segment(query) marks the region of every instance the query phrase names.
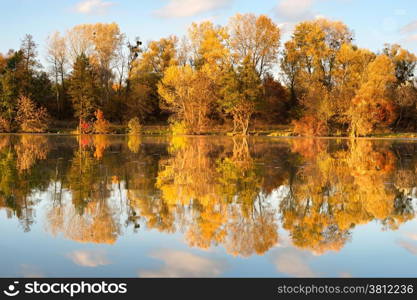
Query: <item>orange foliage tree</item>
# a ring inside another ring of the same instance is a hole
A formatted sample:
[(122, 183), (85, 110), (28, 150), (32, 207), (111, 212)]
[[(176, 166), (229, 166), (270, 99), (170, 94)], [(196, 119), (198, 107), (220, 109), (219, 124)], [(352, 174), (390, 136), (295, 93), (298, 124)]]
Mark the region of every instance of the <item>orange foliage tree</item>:
[(392, 93), (391, 88), (394, 84), (396, 80), (395, 73), (395, 66), (388, 56), (384, 55), (379, 55), (373, 62), (368, 65), (367, 72), (367, 77), (365, 81), (362, 85), (357, 94), (352, 100), (352, 105), (349, 112), (351, 120), (350, 132), (351, 136), (360, 136), (370, 134), (378, 127), (387, 127), (396, 119), (396, 113), (395, 106), (392, 99)]
[(42, 107), (38, 107), (29, 97), (21, 96), (18, 100), (18, 108), (16, 120), (19, 124), (21, 131), (26, 132), (46, 132), (48, 128), (50, 118), (48, 113), (46, 109)]

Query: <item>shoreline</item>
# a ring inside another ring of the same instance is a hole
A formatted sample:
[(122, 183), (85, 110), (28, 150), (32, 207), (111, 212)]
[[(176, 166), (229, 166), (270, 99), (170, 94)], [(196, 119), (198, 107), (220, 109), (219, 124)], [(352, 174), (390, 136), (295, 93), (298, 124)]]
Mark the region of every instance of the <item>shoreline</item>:
[[(173, 135), (168, 132), (164, 133), (153, 133), (146, 132), (139, 134), (135, 134), (132, 136), (153, 137), (186, 137), (190, 138), (199, 137), (217, 137), (240, 138), (244, 137), (249, 138), (257, 137), (261, 138), (282, 139), (321, 139), (360, 140), (406, 140), (417, 141), (417, 134), (413, 133), (401, 133), (394, 136), (391, 135), (387, 136), (374, 136), (360, 137), (338, 136), (307, 136), (285, 135), (274, 135), (257, 132), (252, 132), (247, 135), (238, 135), (240, 134), (233, 135), (221, 132), (196, 135)], [(83, 134), (66, 132), (62, 133), (46, 132), (48, 133), (30, 133), (19, 132), (15, 133), (0, 133), (0, 136), (20, 136), (24, 135), (43, 136), (57, 136), (55, 137), (63, 136), (103, 136), (129, 136), (132, 134), (124, 133), (107, 133), (103, 134), (95, 133)]]

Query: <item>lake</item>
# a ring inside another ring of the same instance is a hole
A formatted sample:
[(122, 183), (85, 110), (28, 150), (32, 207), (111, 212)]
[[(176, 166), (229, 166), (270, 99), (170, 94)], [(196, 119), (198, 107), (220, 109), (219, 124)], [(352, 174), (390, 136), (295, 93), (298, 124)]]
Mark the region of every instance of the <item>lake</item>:
[(319, 139), (256, 137), (172, 137), (106, 136), (0, 135), (0, 276), (21, 277), (365, 277), (417, 277), (417, 140)]

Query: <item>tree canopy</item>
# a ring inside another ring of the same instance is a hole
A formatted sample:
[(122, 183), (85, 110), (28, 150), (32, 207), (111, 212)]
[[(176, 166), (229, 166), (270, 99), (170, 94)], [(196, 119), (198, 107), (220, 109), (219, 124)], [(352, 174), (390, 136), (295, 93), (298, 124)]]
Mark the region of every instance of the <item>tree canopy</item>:
[(62, 121), (80, 127), (83, 119), (91, 127), (96, 120), (94, 113), (99, 109), (111, 123), (121, 124), (127, 133), (129, 120), (138, 119), (141, 125), (154, 124), (170, 125), (172, 132), (198, 134), (211, 132), (212, 128), (225, 128), (235, 134), (248, 135), (256, 122), (266, 126), (285, 125), (296, 135), (365, 136), (393, 131), (417, 131), (417, 87), (415, 73), (417, 56), (396, 44), (386, 44), (376, 53), (355, 44), (353, 31), (344, 23), (323, 18), (297, 23), (291, 35), (283, 42), (280, 27), (267, 15), (235, 14), (224, 26), (208, 21), (191, 24), (186, 35), (182, 37), (171, 35), (144, 43), (137, 37), (132, 43), (116, 23), (79, 24), (62, 34), (56, 31), (48, 37), (46, 51), (48, 67), (44, 70), (39, 61), (38, 45), (30, 34), (23, 38), (20, 49), (0, 55), (0, 132), (10, 132), (21, 130), (21, 121), (17, 117), (19, 98), (27, 96), (37, 107), (46, 109), (52, 120), (51, 125)]

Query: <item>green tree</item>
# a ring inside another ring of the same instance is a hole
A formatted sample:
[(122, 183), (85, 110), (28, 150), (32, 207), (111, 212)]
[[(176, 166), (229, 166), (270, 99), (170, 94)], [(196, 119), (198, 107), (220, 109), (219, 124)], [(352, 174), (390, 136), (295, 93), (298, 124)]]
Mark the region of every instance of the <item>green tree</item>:
[(133, 62), (132, 69), (129, 75), (129, 92), (125, 100), (125, 104), (128, 108), (128, 113), (124, 116), (127, 119), (138, 117), (142, 120), (147, 120), (161, 117), (162, 111), (159, 106), (160, 98), (157, 85), (163, 77), (165, 70), (171, 66), (177, 65), (176, 54), (176, 48), (178, 40), (174, 35), (167, 38), (162, 38), (157, 41), (151, 41), (140, 54), (137, 59)]
[(83, 121), (87, 121), (93, 114), (97, 106), (97, 93), (96, 76), (94, 70), (91, 65), (88, 58), (85, 54), (81, 54), (75, 61), (69, 83), (69, 92), (73, 105), (75, 115), (79, 120), (80, 131), (81, 129), (81, 125)]
[(252, 116), (262, 102), (263, 98), (262, 83), (259, 75), (257, 72), (255, 67), (248, 56), (236, 70), (233, 66), (230, 66), (228, 70), (224, 72), (221, 82), (221, 87), (220, 91), (221, 97), (219, 101), (219, 105), (223, 111), (231, 116), (233, 120), (233, 134), (239, 129), (244, 136), (248, 133), (249, 125)]
[(1, 120), (0, 131), (10, 132), (14, 126), (13, 122), (16, 114), (17, 106), (17, 98), (21, 92), (22, 85), (21, 84), (23, 77), (23, 55), (21, 51), (10, 51), (8, 55), (5, 60), (4, 68), (0, 70), (0, 114)]
[(37, 44), (33, 41), (33, 35), (27, 34), (22, 41), (20, 51), (22, 55), (23, 71), (23, 76), (21, 84), (22, 91), (23, 95), (29, 97), (32, 95), (33, 85), (33, 79), (36, 75), (37, 71), (41, 64), (37, 60)]

